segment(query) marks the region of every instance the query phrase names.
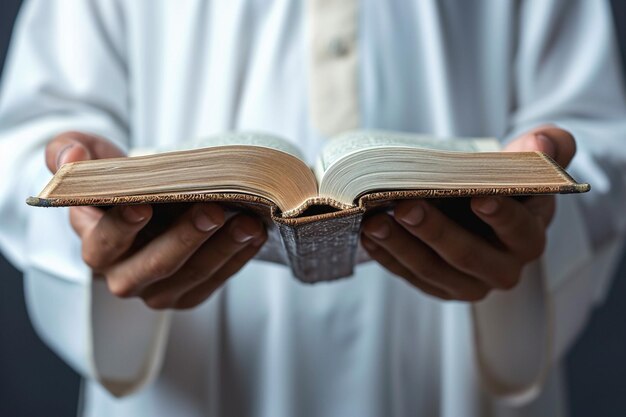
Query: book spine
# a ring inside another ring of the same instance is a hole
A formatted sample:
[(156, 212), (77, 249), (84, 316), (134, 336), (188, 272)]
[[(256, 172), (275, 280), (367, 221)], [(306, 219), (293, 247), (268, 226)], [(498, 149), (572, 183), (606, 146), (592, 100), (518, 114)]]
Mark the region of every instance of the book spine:
[(348, 215), (302, 224), (291, 224), (277, 223), (293, 273), (300, 281), (307, 283), (332, 280), (352, 275), (353, 271), (361, 221), (363, 216), (363, 212), (355, 212)]

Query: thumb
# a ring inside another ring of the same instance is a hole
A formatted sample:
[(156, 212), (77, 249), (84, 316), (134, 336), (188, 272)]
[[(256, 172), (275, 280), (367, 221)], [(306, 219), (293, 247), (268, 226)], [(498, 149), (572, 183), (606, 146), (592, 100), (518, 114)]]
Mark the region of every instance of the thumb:
[(96, 159), (100, 159), (118, 157), (124, 156), (124, 152), (110, 141), (103, 138), (78, 132), (66, 132), (57, 136), (49, 142), (46, 148), (46, 163), (51, 172), (55, 172), (65, 163)]
[(510, 152), (518, 152), (539, 151), (544, 153), (552, 158), (561, 166), (565, 168), (570, 162), (576, 152), (576, 142), (573, 136), (568, 132), (560, 128), (549, 126), (545, 126), (531, 131), (519, 137), (508, 144), (504, 150)]

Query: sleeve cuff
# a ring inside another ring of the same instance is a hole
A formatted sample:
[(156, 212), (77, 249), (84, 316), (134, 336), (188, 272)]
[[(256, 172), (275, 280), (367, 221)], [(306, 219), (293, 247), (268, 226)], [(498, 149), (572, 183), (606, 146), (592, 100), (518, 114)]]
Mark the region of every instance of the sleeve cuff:
[(137, 299), (119, 299), (109, 292), (104, 281), (100, 279), (93, 279), (91, 287), (91, 323), (92, 327), (91, 338), (93, 349), (94, 374), (97, 380), (115, 396), (123, 396), (132, 393), (155, 379), (161, 367), (166, 348), (171, 316), (171, 311), (158, 311), (150, 309)]
[(559, 360), (580, 333), (593, 307), (606, 290), (614, 272), (614, 267), (620, 254), (621, 242), (616, 241), (598, 250), (593, 250), (586, 235), (584, 219), (573, 201), (567, 201), (567, 196), (559, 196), (557, 212), (549, 231), (548, 244), (543, 257), (525, 268), (519, 285), (511, 291), (496, 291), (485, 300), (472, 306), (476, 359), (483, 382), (490, 393), (515, 405), (528, 403), (538, 395), (553, 364)]
[(35, 328), (43, 339), (67, 362), (85, 377), (97, 380), (113, 395), (119, 397), (133, 393), (153, 380), (160, 369), (165, 351), (169, 329), (170, 313), (151, 310), (138, 300), (121, 300), (110, 294), (104, 281), (96, 279), (81, 283), (60, 278), (39, 268), (29, 268), (25, 274), (25, 286), (28, 309)]

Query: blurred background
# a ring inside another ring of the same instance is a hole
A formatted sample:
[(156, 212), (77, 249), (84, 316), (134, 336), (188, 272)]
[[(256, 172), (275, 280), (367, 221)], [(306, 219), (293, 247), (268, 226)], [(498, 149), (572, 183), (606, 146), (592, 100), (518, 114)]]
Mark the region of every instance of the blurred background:
[[(24, 303), (21, 274), (13, 268), (0, 256), (0, 417), (59, 416), (76, 416), (80, 378), (40, 341), (34, 332), (28, 318)], [(626, 417), (626, 254), (624, 252), (623, 260), (615, 278), (613, 286), (606, 303), (594, 313), (586, 330), (567, 358), (571, 417), (601, 416), (606, 417)], [(14, 20), (20, 6), (21, 0), (0, 0), (0, 64), (3, 63)], [(622, 56), (626, 59), (626, 1), (612, 0)], [(0, 219), (3, 223), (11, 219)]]

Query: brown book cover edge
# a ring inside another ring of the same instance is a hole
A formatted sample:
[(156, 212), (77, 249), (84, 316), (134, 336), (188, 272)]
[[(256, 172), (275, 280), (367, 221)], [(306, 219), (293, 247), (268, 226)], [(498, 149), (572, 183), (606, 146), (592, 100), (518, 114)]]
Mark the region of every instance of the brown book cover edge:
[(210, 202), (221, 202), (234, 209), (241, 209), (251, 211), (262, 217), (267, 227), (269, 236), (268, 243), (260, 252), (258, 259), (290, 265), (293, 273), (302, 282), (311, 283), (341, 278), (352, 274), (358, 245), (359, 231), (363, 216), (367, 211), (389, 206), (396, 200), (419, 198), (443, 198), (466, 197), (482, 195), (498, 195), (517, 196), (524, 195), (586, 192), (590, 189), (588, 184), (577, 184), (572, 180), (572, 184), (557, 186), (527, 187), (494, 187), (463, 189), (435, 189), (380, 191), (368, 193), (359, 198), (355, 207), (339, 210), (330, 206), (326, 207), (328, 212), (291, 218), (282, 217), (278, 207), (269, 200), (257, 196), (237, 193), (185, 193), (129, 196), (110, 198), (46, 199), (32, 197), (27, 200), (27, 204), (43, 207), (54, 207), (83, 205), (102, 206), (151, 203)]

